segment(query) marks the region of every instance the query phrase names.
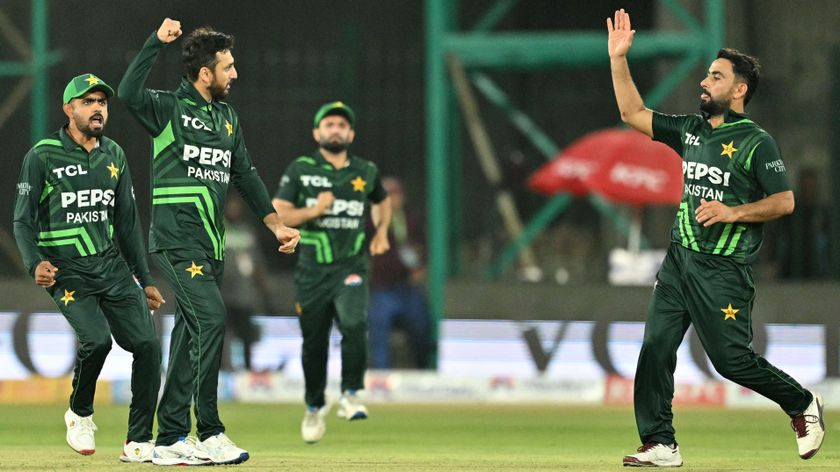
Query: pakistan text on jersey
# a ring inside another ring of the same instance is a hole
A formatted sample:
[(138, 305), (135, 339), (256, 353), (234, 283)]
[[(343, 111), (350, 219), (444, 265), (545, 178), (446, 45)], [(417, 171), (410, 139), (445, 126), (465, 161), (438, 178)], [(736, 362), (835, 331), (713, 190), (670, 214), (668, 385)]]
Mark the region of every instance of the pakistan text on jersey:
[(225, 183), (229, 182), (230, 177), (229, 173), (223, 171), (199, 168), (190, 166), (187, 172), (188, 177), (194, 177), (200, 179), (208, 180)]
[(350, 229), (355, 230), (359, 228), (359, 219), (355, 218), (329, 217), (323, 217), (325, 218), (320, 218), (315, 221), (315, 226), (320, 228), (335, 229)]
[(700, 197), (709, 200), (723, 201), (724, 193), (722, 190), (694, 184), (684, 184), (684, 194), (691, 196)]
[(108, 220), (108, 210), (94, 210), (96, 211), (76, 212), (67, 212), (65, 222), (75, 224), (88, 223), (103, 222)]

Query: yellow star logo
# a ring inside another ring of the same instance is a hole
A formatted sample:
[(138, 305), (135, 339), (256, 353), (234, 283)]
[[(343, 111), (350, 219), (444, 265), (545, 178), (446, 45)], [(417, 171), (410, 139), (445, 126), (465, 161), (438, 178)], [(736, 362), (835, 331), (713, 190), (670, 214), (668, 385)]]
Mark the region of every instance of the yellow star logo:
[(228, 136), (231, 136), (233, 132), (233, 128), (232, 124), (228, 121), (226, 119), (225, 127), (228, 133)]
[(90, 85), (94, 85), (99, 83), (100, 82), (98, 78), (91, 74), (88, 75), (90, 76), (86, 79), (85, 79), (88, 83)]
[(110, 172), (112, 178), (117, 178), (119, 169), (112, 163), (111, 163), (106, 167)]
[(730, 302), (727, 308), (719, 310), (722, 311), (725, 315), (724, 320), (731, 319), (735, 320), (736, 318), (736, 314), (741, 310), (737, 309), (733, 309)]
[(191, 278), (193, 278), (197, 275), (204, 275), (202, 271), (203, 267), (203, 265), (199, 266), (198, 264), (197, 266), (193, 260), (192, 263), (191, 267), (190, 267), (185, 270), (191, 274)]
[(721, 143), (723, 149), (720, 155), (724, 155), (728, 156), (729, 160), (733, 158), (733, 153), (739, 150), (733, 146), (734, 142), (734, 141), (729, 142), (731, 143), (725, 144)]
[(65, 289), (64, 292), (64, 296), (60, 300), (64, 302), (64, 303), (66, 307), (71, 301), (75, 301), (74, 295), (76, 291), (69, 291)]
[(350, 182), (353, 186), (354, 191), (363, 192), (365, 187), (366, 183), (359, 175), (357, 178)]

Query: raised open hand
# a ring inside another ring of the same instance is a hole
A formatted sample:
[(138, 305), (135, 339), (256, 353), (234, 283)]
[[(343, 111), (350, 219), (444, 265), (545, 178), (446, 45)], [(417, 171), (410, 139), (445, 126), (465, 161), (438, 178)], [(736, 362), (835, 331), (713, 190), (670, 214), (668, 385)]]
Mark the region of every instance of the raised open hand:
[(609, 36), (608, 41), (608, 53), (611, 58), (616, 58), (625, 56), (631, 47), (635, 31), (631, 29), (630, 14), (625, 12), (623, 8), (615, 12), (614, 21), (607, 17), (607, 28)]

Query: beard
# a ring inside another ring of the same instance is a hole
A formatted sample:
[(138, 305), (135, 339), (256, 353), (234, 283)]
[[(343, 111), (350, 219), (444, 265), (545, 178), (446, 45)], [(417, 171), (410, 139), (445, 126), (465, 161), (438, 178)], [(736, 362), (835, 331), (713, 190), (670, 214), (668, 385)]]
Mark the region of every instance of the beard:
[(710, 97), (709, 101), (701, 101), (700, 106), (700, 110), (712, 116), (718, 116), (723, 115), (726, 110), (730, 108), (731, 103), (731, 99), (726, 98), (720, 99), (715, 99)]
[(350, 143), (346, 141), (339, 138), (335, 140), (323, 139), (319, 144), (320, 147), (332, 153), (339, 153), (345, 151), (350, 147)]
[(93, 115), (101, 120), (101, 126), (97, 128), (92, 128), (89, 120), (87, 124), (81, 125), (78, 119), (76, 122), (76, 126), (80, 132), (89, 137), (98, 138), (102, 136), (107, 122), (102, 115)]
[(229, 92), (227, 85), (223, 85), (217, 82), (214, 77), (214, 81), (210, 84), (209, 89), (212, 99), (217, 100), (223, 100), (228, 96)]
[(96, 129), (92, 129), (89, 127), (79, 127), (79, 131), (80, 131), (87, 136), (90, 137), (98, 138), (102, 136), (104, 131), (104, 127), (103, 127)]

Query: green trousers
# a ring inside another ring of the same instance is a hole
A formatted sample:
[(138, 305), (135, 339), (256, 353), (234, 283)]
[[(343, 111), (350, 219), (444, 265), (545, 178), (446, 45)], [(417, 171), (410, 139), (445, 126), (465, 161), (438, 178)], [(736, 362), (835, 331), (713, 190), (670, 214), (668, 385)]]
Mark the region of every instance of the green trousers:
[(330, 333), (334, 319), (342, 336), (341, 345), (342, 366), (341, 373), (341, 391), (364, 389), (364, 376), (367, 363), (367, 315), (369, 295), (368, 276), (361, 263), (343, 265), (339, 263), (324, 267), (307, 267), (299, 265), (296, 269), (294, 278), (297, 291), (297, 308), (303, 340), (302, 347), (302, 363), (305, 380), (305, 403), (311, 407), (322, 407), (325, 403), (325, 391), (327, 383), (327, 368)]
[(672, 424), (672, 404), (677, 350), (689, 325), (693, 325), (706, 352), (714, 367), (721, 376), (756, 392), (777, 403), (790, 416), (804, 411), (812, 400), (812, 395), (791, 377), (754, 352), (751, 345), (752, 337), (751, 314), (755, 293), (750, 265), (737, 263), (725, 257), (701, 254), (672, 244), (659, 271), (649, 308), (643, 343), (637, 366), (634, 388), (634, 402), (637, 427), (642, 443), (653, 442), (668, 444), (675, 442), (675, 431)]
[(133, 355), (131, 382), (132, 399), (130, 404), (127, 440), (143, 442), (151, 439), (155, 409), (160, 384), (161, 348), (143, 290), (137, 285), (128, 266), (114, 248), (101, 254), (73, 259), (51, 261), (59, 270), (56, 275), (56, 283), (47, 289), (60, 310), (76, 333), (79, 347), (76, 356), (69, 407), (79, 416), (88, 416), (94, 413), (93, 404), (97, 380), (112, 345), (112, 336), (119, 346)]
[(158, 430), (157, 445), (171, 445), (191, 431), (190, 403), (194, 404), (197, 435), (201, 441), (226, 430), (219, 417), (217, 391), (225, 328), (225, 309), (220, 290), (224, 266), (224, 262), (208, 258), (201, 252), (181, 250), (169, 250), (154, 253), (152, 257), (175, 294), (175, 320), (170, 342), (169, 362), (164, 389), (158, 408)]

